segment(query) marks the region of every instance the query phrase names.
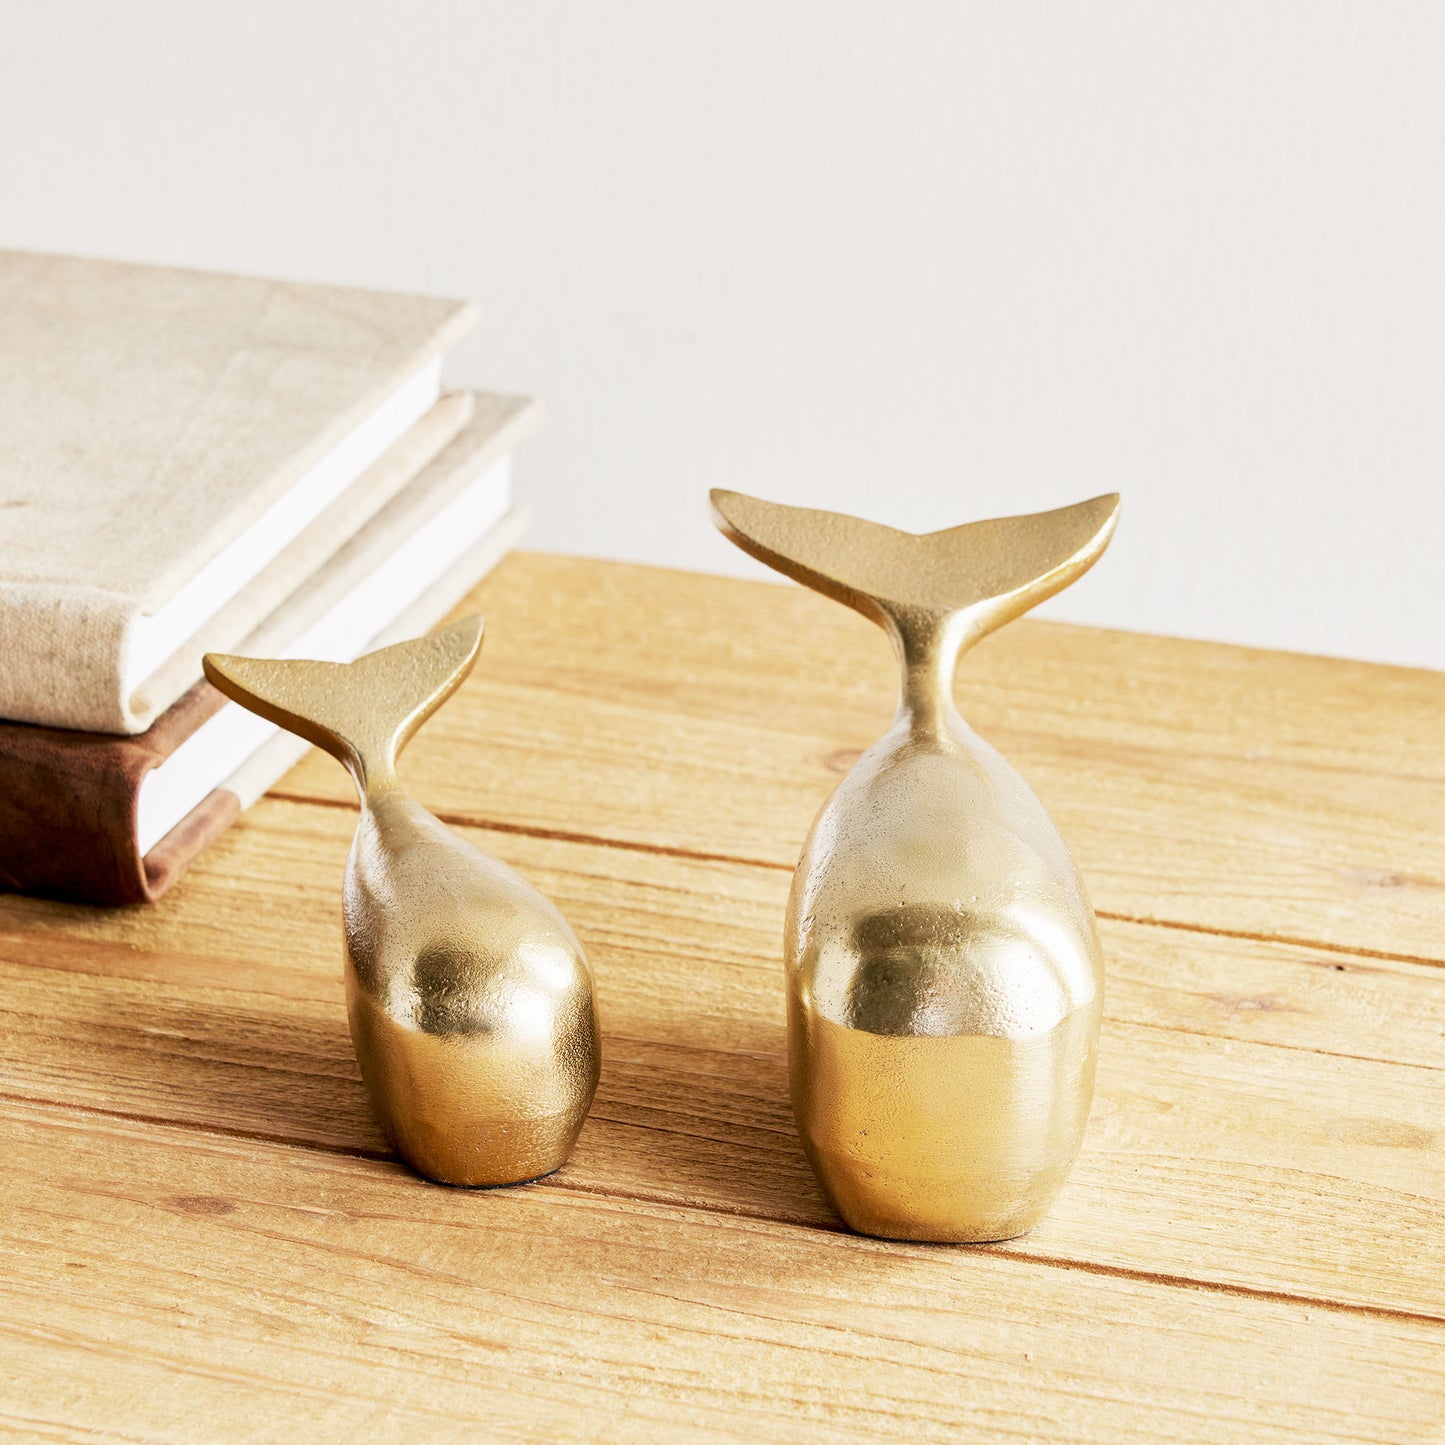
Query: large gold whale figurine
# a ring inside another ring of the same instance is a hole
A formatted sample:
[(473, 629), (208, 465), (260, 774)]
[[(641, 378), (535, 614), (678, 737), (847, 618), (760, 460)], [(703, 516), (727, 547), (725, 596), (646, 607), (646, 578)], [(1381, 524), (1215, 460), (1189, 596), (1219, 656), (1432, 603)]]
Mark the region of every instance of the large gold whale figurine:
[(507, 1185), (545, 1176), (566, 1162), (589, 1109), (600, 1071), (591, 974), (579, 942), (557, 909), (507, 866), (473, 847), (415, 802), (397, 782), (396, 757), (419, 727), (466, 679), (481, 647), (483, 620), (476, 616), (436, 633), (379, 650), (350, 664), (208, 655), (203, 662), (208, 680), (235, 701), (330, 752), (348, 768), (361, 797), (361, 815), (346, 867), (343, 898), (348, 1016), (361, 1073), (382, 1125), (408, 1164), (434, 1181), (461, 1185)]
[(862, 612), (886, 630), (903, 674), (900, 705), (890, 730), (862, 756), (815, 818), (794, 876), (785, 930), (790, 1082), (795, 1117), (808, 1158), (840, 1215), (857, 1231), (893, 1239), (977, 1243), (1014, 1237), (1037, 1223), (1059, 1190), (1081, 1142), (1092, 1098), (1104, 976), (1093, 913), (1061, 837), (1039, 801), (1000, 755), (967, 727), (953, 704), (956, 659), (974, 642), (1074, 581), (1101, 555), (1115, 527), (1119, 499), (1111, 494), (1053, 512), (985, 521), (920, 536), (854, 518), (714, 491), (714, 520), (741, 549), (796, 580)]

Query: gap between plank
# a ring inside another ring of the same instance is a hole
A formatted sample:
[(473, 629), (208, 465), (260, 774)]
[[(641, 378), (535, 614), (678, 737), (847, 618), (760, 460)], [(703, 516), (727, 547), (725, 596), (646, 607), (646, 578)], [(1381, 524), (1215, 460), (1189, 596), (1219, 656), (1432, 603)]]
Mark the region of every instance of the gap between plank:
[[(1445, 1326), (1445, 1317), (1420, 1310), (1356, 1303), (1315, 1296), (1027, 1251), (1004, 1243), (954, 1246), (912, 1244), (856, 1234), (840, 1222), (828, 1223), (772, 1215), (697, 1201), (679, 1200), (645, 1190), (605, 1188), (550, 1176), (532, 1182), (535, 1186), (556, 1189), (564, 1193), (749, 1220), (826, 1235), (881, 1249), (958, 1249), (1063, 1271), (1072, 1271), (1154, 1285), (1323, 1310), (1360, 1317)], [(48, 1111), (93, 1117), (315, 1152), (386, 1165), (430, 1188), (444, 1187), (421, 1180), (397, 1154), (234, 1128), (0, 1092), (0, 1100)]]
[[(655, 855), (792, 873), (794, 865), (724, 853), (718, 853), (540, 826), (483, 819), (462, 814), (434, 810), (434, 816), (449, 826), (472, 828), (551, 841), (561, 841)], [(1445, 959), (1264, 932), (1234, 929), (1095, 908), (1097, 918), (1145, 926), (1254, 942), (1285, 945), (1350, 956), (1433, 967), (1445, 967)], [(275, 800), (359, 812), (359, 804), (352, 800), (327, 798), (272, 789), (266, 796)]]
[(1205, 934), (1244, 941), (1286, 945), (1348, 956), (1434, 967), (1445, 967), (1445, 958), (1374, 949), (1361, 945), (1351, 945), (1298, 938), (1288, 935), (1201, 925), (1182, 921), (1096, 909), (1096, 917), (1149, 927)]
[(1227, 1044), (1242, 1043), (1248, 1047), (1273, 1048), (1306, 1053), (1321, 1057), (1343, 1059), (1393, 1067), (1418, 1068), (1433, 1071), (1445, 1071), (1445, 1064), (1433, 1064), (1394, 1059), (1384, 1059), (1371, 1055), (1361, 1055), (1304, 1045), (1286, 1043), (1275, 1040), (1250, 1039), (1239, 1036), (1142, 1019), (1110, 1018), (1106, 1015), (1104, 1022), (1114, 1026), (1149, 1029), (1160, 1032), (1223, 1042)]
[(219, 1137), (283, 1147), (294, 1147), (314, 1152), (375, 1162), (401, 1162), (393, 1150), (367, 1149), (363, 1146), (328, 1143), (323, 1140), (301, 1139), (296, 1136), (216, 1123), (204, 1124), (163, 1115), (55, 1100), (0, 1090), (0, 1101), (36, 1108), (57, 1110), (97, 1118), (164, 1128), (171, 1128)]
[[(429, 809), (438, 820), (452, 827), (464, 827), (553, 841), (562, 841), (654, 855), (790, 872), (793, 866), (775, 862), (634, 840), (601, 837), (586, 833), (541, 826), (480, 819), (435, 809)], [(264, 796), (281, 801), (359, 812), (359, 804), (353, 800), (327, 798), (272, 790)]]

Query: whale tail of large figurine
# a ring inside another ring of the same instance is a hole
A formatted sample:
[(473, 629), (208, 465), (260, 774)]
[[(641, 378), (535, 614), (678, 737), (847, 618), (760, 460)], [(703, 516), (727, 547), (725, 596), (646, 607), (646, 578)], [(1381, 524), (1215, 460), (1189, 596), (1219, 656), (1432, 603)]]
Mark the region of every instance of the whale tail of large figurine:
[(396, 758), (421, 725), (454, 693), (470, 672), (480, 651), (484, 626), (481, 616), (473, 616), (440, 631), (375, 651), (351, 663), (260, 659), (211, 653), (204, 657), (205, 676), (219, 690), (247, 708), (329, 752), (349, 769), (363, 795), (394, 784)]
[(791, 578), (848, 605), (893, 631), (937, 630), (950, 620), (960, 650), (1063, 589), (1084, 573), (1103, 552), (1116, 526), (1120, 497), (1110, 494), (1052, 511), (981, 521), (920, 535), (843, 514), (779, 504), (721, 489), (711, 493), (714, 518), (721, 530), (744, 551)]

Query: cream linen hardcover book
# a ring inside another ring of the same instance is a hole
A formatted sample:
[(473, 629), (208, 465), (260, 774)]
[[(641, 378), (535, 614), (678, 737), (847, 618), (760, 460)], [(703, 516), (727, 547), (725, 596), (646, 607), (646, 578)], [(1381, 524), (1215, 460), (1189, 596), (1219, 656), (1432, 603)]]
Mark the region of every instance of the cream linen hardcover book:
[(106, 733), (141, 733), (198, 679), (203, 648), (230, 649), (336, 548), (344, 534), (290, 552), (292, 569), (262, 597), (250, 585), (360, 479), (371, 475), (373, 503), (395, 491), (466, 419), (456, 405), (438, 419), (442, 351), (473, 325), (474, 307), (455, 301), (34, 253), (0, 251), (0, 692), (0, 718)]

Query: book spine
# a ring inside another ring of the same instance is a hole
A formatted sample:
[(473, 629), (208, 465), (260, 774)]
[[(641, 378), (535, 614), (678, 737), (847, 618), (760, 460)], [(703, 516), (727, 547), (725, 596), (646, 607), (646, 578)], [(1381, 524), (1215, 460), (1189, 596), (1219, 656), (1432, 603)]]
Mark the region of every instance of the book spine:
[(142, 902), (153, 895), (137, 845), (136, 808), (140, 779), (156, 762), (154, 752), (127, 739), (10, 723), (0, 725), (0, 886), (9, 891), (101, 904)]
[(5, 629), (5, 666), (0, 671), (0, 718), (13, 722), (118, 735), (137, 732), (123, 696), (122, 666), (137, 607), (126, 598), (90, 586), (13, 580), (0, 576), (0, 617)]

